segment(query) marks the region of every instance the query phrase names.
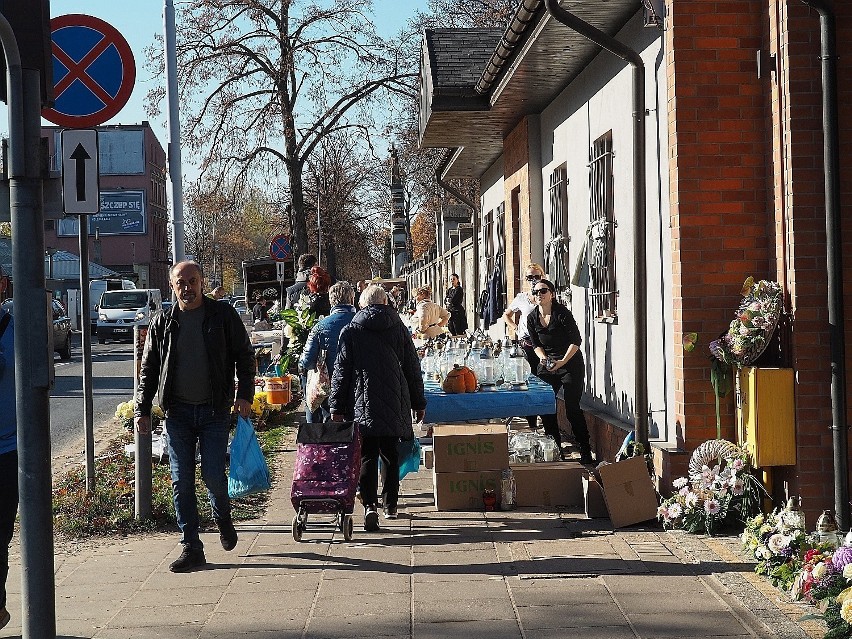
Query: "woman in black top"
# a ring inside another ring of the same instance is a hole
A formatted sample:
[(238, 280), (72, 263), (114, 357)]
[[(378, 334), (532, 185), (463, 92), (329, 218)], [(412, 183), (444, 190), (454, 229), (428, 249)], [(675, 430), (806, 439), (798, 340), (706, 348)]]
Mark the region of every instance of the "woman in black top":
[(450, 318), (447, 325), (449, 331), (452, 336), (463, 335), (466, 331), (468, 327), (466, 315), (463, 304), (464, 295), (458, 274), (453, 273), (451, 276), (451, 286), (447, 289), (445, 297), (445, 308), (450, 314)]
[[(580, 402), (584, 385), (585, 370), (583, 358), (579, 348), (582, 340), (578, 327), (572, 313), (555, 299), (555, 287), (549, 280), (542, 279), (531, 289), (538, 303), (527, 319), (528, 333), (540, 362), (537, 374), (541, 379), (552, 386), (555, 394), (563, 387), (565, 409), (580, 450), (582, 464), (593, 464), (589, 434)], [(561, 438), (556, 414), (542, 415), (545, 432), (553, 437), (561, 448)]]

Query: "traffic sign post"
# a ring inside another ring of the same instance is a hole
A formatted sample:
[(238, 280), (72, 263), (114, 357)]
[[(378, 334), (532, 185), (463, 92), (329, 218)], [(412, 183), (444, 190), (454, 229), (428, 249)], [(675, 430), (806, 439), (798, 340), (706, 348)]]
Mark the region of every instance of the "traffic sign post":
[[(97, 213), (100, 209), (99, 196), (99, 168), (98, 135), (96, 130), (64, 130), (61, 134), (62, 156), (62, 190), (64, 211), (68, 214), (84, 215)], [(82, 234), (84, 225), (81, 220), (80, 226)]]
[(280, 262), (293, 258), (293, 253), (292, 246), (290, 240), (290, 236), (285, 234), (278, 234), (271, 239), (269, 251), (270, 255), (276, 261)]
[(42, 116), (55, 124), (71, 128), (84, 128), (102, 124), (117, 114), (127, 102), (132, 92), (136, 75), (135, 63), (132, 51), (126, 40), (114, 27), (100, 19), (87, 15), (72, 14), (55, 17), (50, 21), (54, 78), (54, 107), (42, 109)]

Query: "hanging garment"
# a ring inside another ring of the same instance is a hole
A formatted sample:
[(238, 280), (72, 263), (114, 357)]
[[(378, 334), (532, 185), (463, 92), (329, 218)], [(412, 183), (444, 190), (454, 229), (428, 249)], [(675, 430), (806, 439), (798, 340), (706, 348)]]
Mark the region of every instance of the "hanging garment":
[(608, 254), (608, 245), (609, 223), (604, 219), (594, 221), (590, 226), (591, 248), (591, 264), (597, 268), (604, 268), (608, 266), (609, 255)]
[(569, 277), (568, 268), (565, 262), (568, 252), (568, 243), (571, 237), (564, 237), (561, 233), (548, 241), (545, 245), (545, 269), (554, 285), (558, 291), (568, 286), (569, 282)]
[(495, 266), (488, 284), (488, 301), (486, 309), (485, 322), (485, 326), (490, 326), (496, 323), (502, 316), (504, 311), (503, 294), (503, 271), (498, 262)]
[(577, 255), (571, 280), (572, 285), (584, 288), (589, 288), (590, 284), (590, 276), (589, 249), (591, 245), (590, 231), (591, 224), (587, 229), (581, 248)]

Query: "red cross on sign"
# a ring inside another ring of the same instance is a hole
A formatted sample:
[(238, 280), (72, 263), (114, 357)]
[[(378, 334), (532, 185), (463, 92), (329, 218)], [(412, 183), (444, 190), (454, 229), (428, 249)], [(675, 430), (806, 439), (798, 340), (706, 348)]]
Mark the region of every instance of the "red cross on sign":
[(51, 31), (55, 103), (53, 107), (42, 110), (42, 117), (58, 125), (71, 128), (87, 128), (102, 124), (117, 114), (124, 106), (132, 93), (136, 74), (134, 58), (130, 47), (124, 38), (114, 27), (100, 19), (87, 15), (71, 14), (57, 17), (51, 20)]

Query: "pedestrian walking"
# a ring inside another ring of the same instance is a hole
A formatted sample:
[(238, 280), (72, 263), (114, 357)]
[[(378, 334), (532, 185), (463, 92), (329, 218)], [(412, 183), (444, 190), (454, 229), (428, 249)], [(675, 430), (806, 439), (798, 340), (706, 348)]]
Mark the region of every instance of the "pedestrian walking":
[(387, 470), (382, 492), (383, 515), (389, 519), (396, 519), (398, 510), (399, 466), (397, 447), (399, 439), (413, 439), (412, 410), (416, 421), (423, 421), (426, 403), (419, 359), (408, 331), (396, 311), (387, 304), (387, 294), (380, 285), (369, 285), (360, 296), (361, 310), (341, 332), (329, 403), (332, 421), (354, 420), (359, 423), (362, 434), (362, 461), (359, 482), (361, 499), (365, 506), (365, 531), (378, 531), (378, 458)]
[[(6, 607), (7, 602), (6, 583), (9, 570), (9, 547), (12, 539), (18, 506), (18, 472), (16, 402), (14, 364), (14, 323), (10, 313), (0, 307), (0, 405), (2, 409), (0, 413), (0, 630), (9, 623), (11, 616)], [(9, 282), (0, 266), (0, 300), (4, 295)]]
[[(579, 349), (582, 341), (579, 329), (570, 310), (555, 300), (555, 289), (551, 281), (541, 278), (531, 290), (537, 301), (537, 306), (530, 313), (527, 319), (527, 329), (536, 353), (540, 360), (537, 375), (552, 386), (555, 395), (562, 388), (566, 413), (580, 450), (582, 464), (594, 464), (591, 453), (590, 438), (583, 411), (579, 406), (584, 386), (585, 372), (583, 356)], [(561, 452), (561, 438), (555, 409), (553, 414), (542, 415), (545, 432), (554, 438)]]
[(445, 308), (449, 312), (450, 316), (447, 326), (449, 331), (452, 336), (464, 335), (467, 330), (468, 326), (466, 314), (464, 307), (464, 292), (458, 274), (454, 273), (451, 276), (450, 285), (446, 292), (445, 299)]
[[(308, 371), (315, 368), (321, 353), (325, 352), (324, 361), (329, 378), (333, 375), (338, 349), (339, 336), (344, 327), (349, 324), (356, 313), (354, 305), (354, 289), (348, 281), (340, 281), (330, 287), (328, 295), (331, 306), (329, 315), (315, 324), (309, 333), (299, 361), (300, 374), (306, 376)], [(324, 422), (331, 419), (327, 397), (315, 411), (311, 411), (306, 401), (306, 419), (308, 423)]]
[[(143, 354), (135, 406), (136, 429), (141, 433), (151, 433), (150, 415), (153, 399), (156, 394), (166, 415), (165, 425), (169, 436), (169, 454), (175, 511), (183, 548), (181, 556), (168, 567), (173, 572), (186, 572), (207, 563), (200, 537), (195, 485), (196, 447), (200, 445), (202, 478), (206, 486), (222, 547), (228, 552), (236, 546), (238, 537), (232, 522), (225, 467), (231, 408), (247, 419), (253, 401), (255, 364), (254, 353), (246, 331), (236, 311), (230, 305), (214, 301), (202, 295), (202, 273), (200, 265), (192, 260), (175, 264), (170, 271), (170, 282), (177, 299), (177, 305), (155, 316), (148, 331)], [(235, 390), (234, 375), (238, 380)]]
[[(516, 339), (520, 344), (533, 374), (538, 371), (539, 359), (535, 352), (534, 346), (529, 337), (527, 326), (527, 318), (536, 306), (537, 302), (531, 291), (523, 291), (516, 295), (503, 315), (503, 319), (510, 331), (514, 333)], [(525, 280), (532, 289), (544, 276), (544, 269), (539, 263), (530, 263), (525, 269)], [(537, 428), (537, 415), (530, 415), (525, 417), (531, 430)]]

